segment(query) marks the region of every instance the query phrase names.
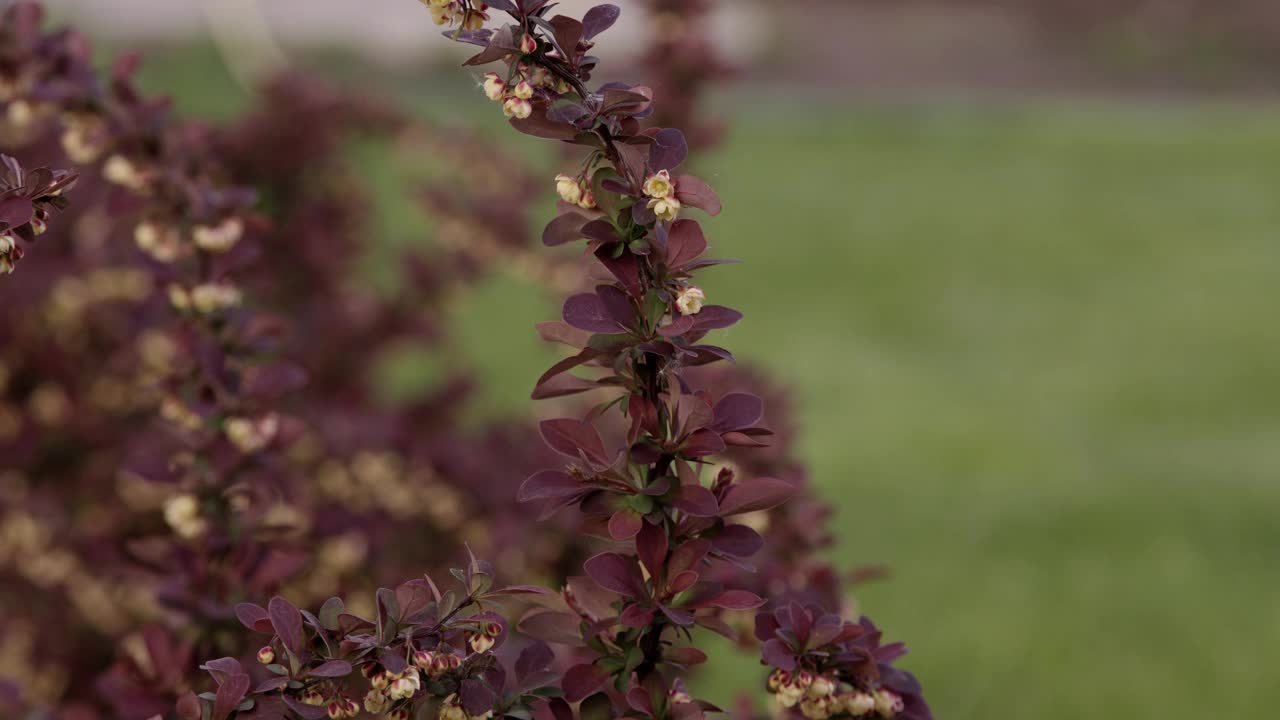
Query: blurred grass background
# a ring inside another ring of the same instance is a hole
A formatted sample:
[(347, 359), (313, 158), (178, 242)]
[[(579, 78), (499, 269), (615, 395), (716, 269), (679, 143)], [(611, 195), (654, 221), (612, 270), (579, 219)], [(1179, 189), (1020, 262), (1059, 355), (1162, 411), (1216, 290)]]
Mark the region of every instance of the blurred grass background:
[[(1280, 701), (1280, 333), (1275, 318), (1280, 250), (1280, 108), (1262, 104), (1208, 105), (1046, 101), (975, 104), (956, 101), (867, 105), (805, 97), (729, 95), (716, 108), (735, 117), (729, 142), (698, 165), (725, 199), (726, 214), (707, 223), (713, 253), (746, 261), (705, 273), (710, 299), (743, 309), (747, 319), (722, 337), (743, 362), (768, 368), (798, 393), (803, 454), (821, 491), (837, 508), (838, 564), (889, 563), (893, 577), (859, 591), (861, 607), (913, 651), (906, 664), (920, 675), (939, 719), (1128, 717), (1272, 717)], [(552, 297), (501, 276), (471, 295), (454, 323), (472, 364), (488, 379), (482, 400), (487, 413), (530, 412), (527, 389), (552, 356), (537, 340), (531, 325), (557, 313)], [(152, 55), (146, 85), (172, 92), (190, 114), (223, 116), (245, 101), (210, 51), (191, 48)], [(499, 126), (485, 101), (432, 76), (389, 89), (428, 113)], [(706, 680), (711, 698), (728, 704), (737, 687), (755, 687), (758, 669), (749, 658), (718, 664)], [(405, 169), (376, 147), (360, 149), (360, 170), (375, 187), (393, 187)], [(420, 217), (404, 204), (386, 207), (381, 228), (396, 239), (426, 235)], [(502, 136), (522, 153), (538, 140)], [(360, 72), (339, 62), (334, 73), (356, 77)]]

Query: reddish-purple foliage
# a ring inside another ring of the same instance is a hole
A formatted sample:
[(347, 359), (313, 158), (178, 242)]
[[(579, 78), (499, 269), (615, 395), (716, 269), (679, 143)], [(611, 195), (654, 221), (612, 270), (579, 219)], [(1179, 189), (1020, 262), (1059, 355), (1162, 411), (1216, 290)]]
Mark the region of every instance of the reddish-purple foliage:
[[(733, 309), (710, 304), (693, 282), (709, 243), (686, 209), (721, 210), (715, 191), (693, 175), (673, 173), (690, 151), (681, 131), (657, 126), (650, 89), (609, 83), (590, 93), (591, 42), (617, 19), (617, 8), (600, 5), (579, 21), (549, 14), (547, 3), (429, 3), (438, 20), (463, 24), (452, 36), (485, 47), (475, 61), (506, 60), (506, 74), (490, 74), (485, 88), (523, 132), (591, 148), (579, 173), (557, 177), (563, 212), (542, 235), (548, 245), (588, 240), (588, 269), (528, 253), (526, 219), (537, 176), (463, 129), (428, 126), (397, 111), (294, 74), (267, 86), (259, 109), (221, 129), (177, 120), (165, 100), (145, 97), (132, 82), (138, 58), (126, 55), (104, 80), (91, 68), (89, 44), (73, 30), (42, 32), (37, 5), (10, 7), (0, 27), (1, 146), (84, 175), (67, 215), (4, 288), (20, 311), (0, 314), (0, 453), (17, 469), (0, 474), (0, 574), (48, 602), (22, 603), (6, 594), (0, 622), (20, 683), (0, 683), (0, 707), (25, 706), (63, 718), (178, 716), (184, 718), (355, 716), (360, 710), (405, 719), (411, 710), (452, 720), (482, 717), (700, 717), (713, 707), (689, 697), (681, 675), (707, 659), (689, 631), (697, 625), (749, 644), (749, 613), (769, 598), (835, 604), (841, 599), (839, 576), (813, 553), (826, 544), (824, 505), (802, 494), (804, 473), (770, 429), (750, 375), (721, 362), (732, 356), (703, 338), (742, 319)], [(541, 335), (577, 351), (538, 380), (534, 398), (608, 394), (582, 418), (460, 429), (471, 377), (453, 376), (425, 396), (388, 408), (371, 388), (380, 358), (410, 340), (448, 353), (442, 303), (495, 262), (513, 262), (543, 283), (577, 290)], [(405, 253), (399, 292), (375, 294), (350, 281), (351, 262), (371, 252), (367, 225), (374, 203), (342, 149), (348, 138), (392, 134), (400, 149), (451, 162), (454, 182), (420, 189), (443, 243)], [(9, 161), (1, 229), (29, 242), (75, 178), (75, 172), (26, 172)], [(463, 538), (512, 573), (564, 584), (559, 594), (532, 586), (494, 587), (495, 568), (471, 556), (452, 591), (434, 584)], [(879, 679), (830, 666), (830, 678), (876, 693)], [(204, 664), (218, 690), (193, 696), (195, 658), (220, 656)], [(508, 11), (517, 22), (492, 33), (477, 26), (492, 9)], [(701, 82), (680, 85), (676, 66), (648, 63), (682, 92), (696, 96)], [(571, 516), (540, 523), (516, 499)], [(908, 685), (884, 683), (920, 718)], [(373, 592), (379, 582), (425, 571), (427, 577)], [(313, 616), (277, 594), (310, 604), (336, 592)], [(693, 105), (676, 99), (677, 116), (688, 121)], [(235, 630), (237, 622), (266, 636), (257, 640)], [(255, 654), (266, 675), (244, 664)]]

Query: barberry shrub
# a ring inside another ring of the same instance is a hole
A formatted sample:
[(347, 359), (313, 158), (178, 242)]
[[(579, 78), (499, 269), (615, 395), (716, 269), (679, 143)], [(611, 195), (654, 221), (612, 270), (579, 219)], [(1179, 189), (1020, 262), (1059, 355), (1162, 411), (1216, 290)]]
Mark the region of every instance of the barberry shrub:
[[(543, 242), (553, 246), (582, 241), (608, 280), (565, 300), (561, 319), (538, 326), (544, 338), (575, 350), (537, 380), (534, 398), (601, 395), (585, 416), (546, 420), (539, 426), (544, 442), (562, 458), (558, 465), (530, 475), (517, 494), (547, 515), (576, 507), (586, 532), (612, 545), (589, 558), (558, 593), (531, 585), (499, 586), (492, 565), (472, 557), (443, 588), (429, 576), (377, 591), (373, 617), (360, 617), (334, 597), (309, 614), (282, 597), (236, 608), (242, 624), (263, 635), (258, 672), (229, 657), (205, 662), (217, 690), (181, 698), (175, 712), (185, 720), (263, 717), (344, 718), (362, 714), (455, 720), (503, 716), (557, 720), (621, 718), (697, 718), (720, 709), (690, 696), (685, 675), (708, 658), (696, 645), (706, 629), (736, 638), (730, 618), (753, 609), (770, 691), (785, 710), (815, 720), (832, 717), (931, 718), (914, 677), (892, 665), (905, 651), (900, 644), (883, 645), (871, 621), (848, 622), (814, 604), (768, 601), (738, 581), (766, 541), (744, 518), (785, 504), (797, 489), (785, 480), (711, 468), (731, 450), (767, 446), (762, 400), (746, 392), (715, 395), (694, 383), (692, 369), (732, 360), (730, 351), (705, 341), (709, 333), (738, 323), (741, 313), (709, 301), (696, 282), (697, 273), (722, 261), (703, 257), (709, 244), (693, 212), (720, 213), (720, 198), (703, 180), (678, 172), (689, 151), (680, 129), (641, 126), (653, 112), (652, 90), (610, 82), (589, 89), (598, 60), (590, 54), (595, 38), (614, 24), (620, 10), (602, 4), (579, 19), (554, 14), (546, 0), (425, 0), (436, 24), (449, 25), (448, 37), (482, 48), (467, 65), (503, 64), (484, 79), (484, 92), (522, 133), (584, 147), (587, 155), (578, 170), (554, 178), (562, 212), (544, 230)], [(511, 18), (495, 30), (483, 27), (498, 12)]]

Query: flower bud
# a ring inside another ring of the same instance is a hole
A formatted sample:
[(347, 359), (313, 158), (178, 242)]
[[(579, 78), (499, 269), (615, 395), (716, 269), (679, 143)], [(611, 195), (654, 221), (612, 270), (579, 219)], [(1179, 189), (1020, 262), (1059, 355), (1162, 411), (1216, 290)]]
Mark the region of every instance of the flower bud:
[(790, 673), (781, 669), (775, 669), (770, 675), (768, 679), (768, 689), (772, 692), (778, 692), (782, 686), (788, 683), (791, 678)]
[[(677, 308), (682, 315), (696, 315), (702, 309), (705, 299), (705, 292), (697, 287), (685, 287), (678, 292), (675, 303)], [(803, 671), (794, 679), (801, 688), (807, 688), (813, 680), (812, 676), (807, 671)]]
[(509, 118), (526, 119), (532, 114), (532, 105), (527, 99), (523, 99), (516, 97), (508, 97), (503, 104), (504, 115)]
[(414, 665), (428, 672), (431, 670), (435, 658), (434, 654), (426, 650), (419, 650), (414, 653), (413, 660)]
[(809, 687), (808, 692), (809, 697), (814, 698), (821, 698), (832, 694), (835, 690), (835, 686), (830, 680), (823, 676), (817, 676)]
[(676, 219), (681, 208), (681, 203), (674, 195), (666, 197), (651, 199), (648, 203), (648, 208), (652, 210), (659, 220), (670, 222)]
[(673, 687), (668, 693), (670, 700), (672, 704), (688, 704), (692, 702), (692, 698), (688, 692), (682, 688), (678, 687)]
[(301, 699), (302, 703), (311, 706), (321, 706), (325, 704), (325, 700), (322, 694), (317, 690), (313, 688), (304, 693)]
[(145, 175), (126, 157), (115, 153), (104, 162), (102, 169), (103, 177), (109, 182), (137, 191), (144, 189), (147, 183)]
[(800, 702), (800, 709), (802, 714), (810, 720), (824, 720), (831, 715), (826, 698), (817, 699), (809, 698)]
[(366, 694), (363, 701), (364, 708), (368, 713), (375, 714), (380, 714), (385, 712), (390, 702), (386, 694), (377, 689), (370, 689)]
[(192, 289), (190, 294), (191, 306), (197, 311), (204, 314), (210, 314), (241, 304), (241, 294), (239, 289), (227, 284), (214, 282), (201, 284)]
[[(474, 9), (465, 13), (461, 24), (463, 29), (472, 31), (481, 30), (484, 26), (485, 22), (489, 19), (487, 13), (478, 9)], [(484, 7), (481, 3), (478, 7)]]
[(534, 87), (526, 80), (522, 80), (513, 88), (513, 94), (518, 98), (525, 100), (532, 98), (534, 93)]
[(651, 198), (666, 198), (674, 195), (675, 188), (668, 170), (662, 170), (649, 176), (645, 182), (643, 188), (644, 193)]
[(532, 84), (537, 87), (554, 87), (557, 81), (556, 77), (549, 71), (545, 68), (539, 66), (532, 69), (529, 75), (529, 79)]
[(328, 717), (332, 720), (339, 720), (345, 717), (345, 704), (339, 699), (335, 698), (329, 702), (326, 709)]
[(135, 227), (134, 234), (135, 243), (140, 250), (159, 262), (170, 263), (177, 259), (181, 250), (177, 229), (151, 221), (145, 221), (140, 223)]
[(193, 230), (193, 240), (196, 246), (208, 252), (221, 253), (231, 250), (243, 235), (243, 221), (237, 217), (228, 217), (216, 226), (197, 225)]
[(181, 494), (173, 497), (166, 501), (163, 508), (164, 520), (181, 537), (190, 539), (203, 534), (207, 526), (206, 521), (201, 517), (199, 502), (195, 496), (188, 494)]
[(16, 128), (22, 128), (30, 124), (35, 117), (35, 113), (30, 104), (23, 100), (16, 100), (9, 104), (6, 111), (7, 121)]
[(400, 707), (392, 711), (386, 715), (386, 720), (410, 720), (411, 716), (409, 709), (404, 707)]
[(275, 654), (273, 648), (270, 646), (264, 646), (257, 652), (257, 659), (259, 663), (266, 665), (272, 664), (275, 660)]
[(494, 639), (483, 633), (479, 633), (471, 636), (469, 644), (472, 650), (476, 653), (484, 653), (491, 649), (495, 643)]
[(44, 234), (47, 230), (47, 222), (42, 218), (38, 216), (34, 216), (30, 223), (33, 233), (38, 236)]
[(390, 686), (391, 680), (387, 672), (377, 672), (370, 679), (370, 683), (373, 688), (380, 691), (385, 690)]
[(354, 699), (346, 698), (343, 702), (344, 715), (348, 718), (354, 718), (360, 714), (360, 706)]
[(558, 174), (555, 179), (557, 192), (562, 200), (567, 203), (577, 205), (582, 198), (582, 187), (576, 179), (565, 174)]
[(597, 207), (596, 199), (595, 199), (593, 191), (589, 189), (585, 189), (578, 204), (582, 209), (593, 209)]
[(256, 453), (266, 447), (275, 437), (279, 429), (279, 417), (273, 413), (269, 413), (259, 418), (255, 419), (236, 417), (227, 419), (224, 425), (224, 430), (229, 441), (245, 455)]
[(501, 101), (506, 91), (506, 85), (501, 76), (494, 72), (490, 72), (485, 75), (483, 86), (486, 97), (493, 101)]
[(531, 33), (526, 32), (522, 37), (520, 44), (520, 50), (522, 54), (527, 55), (533, 54), (538, 49), (538, 43)]
[(868, 693), (861, 691), (857, 691), (841, 696), (843, 706), (850, 715), (857, 716), (862, 716), (870, 713), (876, 708), (876, 702), (874, 697)]
[(457, 655), (447, 655), (448, 668), (452, 670), (460, 668), (462, 664), (462, 658)]
[(875, 709), (883, 718), (891, 718), (904, 710), (904, 702), (902, 697), (893, 691), (883, 688), (879, 688), (875, 693), (874, 697)]
[(467, 716), (462, 707), (455, 702), (452, 696), (441, 705), (438, 715), (438, 720), (467, 720)]

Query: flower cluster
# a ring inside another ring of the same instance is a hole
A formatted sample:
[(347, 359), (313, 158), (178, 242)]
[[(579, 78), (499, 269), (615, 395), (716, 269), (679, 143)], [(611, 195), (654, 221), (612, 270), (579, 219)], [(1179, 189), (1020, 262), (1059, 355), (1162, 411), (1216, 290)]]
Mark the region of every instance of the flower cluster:
[(72, 171), (41, 168), (26, 172), (15, 158), (0, 154), (0, 162), (5, 166), (0, 177), (0, 275), (7, 275), (13, 272), (17, 263), (24, 255), (23, 243), (29, 243), (46, 232), (51, 212), (65, 208), (68, 202), (63, 193), (73, 187), (78, 176)]
[(925, 719), (932, 716), (921, 694), (919, 684), (910, 673), (892, 667), (892, 663), (907, 652), (901, 643), (881, 645), (881, 632), (865, 617), (858, 623), (849, 623), (816, 607), (792, 603), (757, 616), (755, 634), (763, 644), (764, 661), (775, 668), (766, 685), (781, 707), (812, 720), (825, 720), (832, 717)]
[[(0, 704), (56, 716), (152, 717), (175, 707), (182, 718), (410, 716), (470, 720), (494, 716), (699, 718), (713, 707), (690, 696), (681, 678), (706, 657), (691, 641), (697, 626), (743, 641), (750, 614), (769, 597), (839, 602), (841, 585), (811, 551), (825, 542), (822, 504), (802, 495), (803, 473), (787, 456), (778, 401), (765, 430), (757, 380), (723, 362), (731, 354), (704, 339), (741, 316), (712, 304), (694, 281), (709, 243), (686, 209), (720, 210), (715, 193), (694, 175), (676, 173), (689, 151), (680, 131), (654, 126), (652, 91), (613, 82), (589, 91), (594, 38), (614, 23), (618, 8), (598, 6), (580, 20), (550, 14), (548, 2), (427, 2), (452, 38), (484, 47), (473, 63), (506, 62), (487, 88), (521, 131), (588, 149), (579, 173), (555, 179), (562, 210), (542, 234), (547, 246), (587, 239), (589, 268), (527, 253), (526, 213), (543, 181), (467, 129), (437, 127), (293, 74), (265, 87), (259, 108), (222, 128), (181, 122), (164, 99), (147, 97), (131, 81), (138, 59), (127, 55), (100, 77), (85, 38), (70, 30), (43, 31), (36, 5), (16, 3), (0, 23), (0, 147), (46, 165), (79, 168), (75, 202), (5, 289), (26, 312), (0, 314), (0, 451), (13, 469), (0, 470), (0, 583), (39, 593), (40, 603), (0, 602), (0, 676)], [(443, 304), (497, 262), (558, 288), (574, 288), (560, 321), (541, 325), (542, 336), (575, 349), (540, 379), (533, 393), (582, 416), (545, 421), (537, 431), (512, 422), (467, 430), (459, 420), (473, 379), (460, 373), (390, 409), (372, 386), (386, 355), (410, 338), (447, 354)], [(422, 189), (439, 244), (403, 254), (399, 289), (375, 293), (352, 280), (352, 260), (377, 251), (367, 237), (376, 199), (342, 145), (359, 135), (391, 136), (397, 151), (452, 165), (445, 181)], [(503, 569), (549, 580), (561, 591), (492, 587), (495, 569), (472, 558), (449, 593), (427, 578), (374, 592), (380, 578), (439, 572), (462, 539)], [(74, 173), (14, 172), (1, 210), (30, 199), (33, 234), (64, 201)], [(204, 665), (218, 691), (194, 696), (193, 657), (221, 657)], [(538, 524), (516, 497), (544, 510), (577, 509)], [(480, 28), (491, 7), (515, 19), (494, 32)], [(311, 615), (273, 593), (309, 604), (339, 592)], [(232, 633), (232, 618), (269, 638)]]
[(487, 11), (488, 7), (484, 2), (472, 2), (468, 3), (461, 0), (420, 0), (429, 10), (435, 24), (452, 26), (456, 25), (462, 30), (480, 30), (489, 18)]

